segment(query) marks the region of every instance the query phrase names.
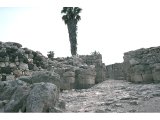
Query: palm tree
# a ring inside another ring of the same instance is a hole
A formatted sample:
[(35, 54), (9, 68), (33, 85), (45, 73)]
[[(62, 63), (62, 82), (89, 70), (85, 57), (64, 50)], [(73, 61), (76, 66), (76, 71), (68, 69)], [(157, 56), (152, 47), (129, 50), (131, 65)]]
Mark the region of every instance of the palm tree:
[(60, 12), (64, 14), (62, 17), (62, 20), (64, 20), (64, 22), (67, 26), (69, 35), (70, 44), (71, 48), (71, 52), (72, 56), (77, 55), (77, 37), (76, 39), (77, 35), (77, 25), (78, 21), (82, 18), (79, 16), (79, 12), (80, 13), (82, 9), (78, 7), (63, 7), (62, 11)]

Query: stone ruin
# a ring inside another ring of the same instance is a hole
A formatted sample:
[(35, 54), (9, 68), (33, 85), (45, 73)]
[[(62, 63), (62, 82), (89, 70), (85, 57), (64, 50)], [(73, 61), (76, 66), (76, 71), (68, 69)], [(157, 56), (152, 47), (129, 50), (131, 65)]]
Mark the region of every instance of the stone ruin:
[(144, 49), (144, 48), (133, 51), (131, 51), (124, 53), (124, 59), (123, 63), (115, 64), (106, 66), (106, 75), (109, 80), (110, 78), (117, 79), (121, 79), (137, 83), (156, 83), (160, 82), (160, 47), (150, 47), (152, 48), (148, 48)]
[(84, 55), (62, 58), (58, 58), (50, 59), (42, 55), (40, 52), (31, 50), (27, 48), (22, 48), (21, 44), (13, 42), (0, 42), (0, 112), (61, 112), (65, 111), (65, 103), (61, 100), (59, 100), (59, 94), (60, 90), (81, 89), (85, 89), (91, 87), (96, 84), (105, 80), (105, 65), (102, 61), (102, 54), (92, 55)]
[(160, 47), (150, 47), (152, 48), (144, 49), (144, 48), (136, 50), (137, 51), (132, 51), (125, 53), (124, 54), (124, 69), (126, 72), (126, 78), (128, 81), (139, 82), (154, 82), (156, 83), (160, 81)]
[(106, 68), (106, 78), (108, 79), (121, 80), (125, 80), (125, 72), (123, 67), (123, 63), (114, 63), (116, 64), (107, 65)]

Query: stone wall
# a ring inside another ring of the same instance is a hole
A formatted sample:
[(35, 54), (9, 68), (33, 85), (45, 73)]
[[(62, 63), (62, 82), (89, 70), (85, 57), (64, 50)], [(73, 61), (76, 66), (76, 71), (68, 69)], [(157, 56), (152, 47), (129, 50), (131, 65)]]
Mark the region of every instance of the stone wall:
[(2, 80), (2, 81), (15, 79), (20, 76), (24, 76), (23, 75), (27, 76), (31, 74), (31, 71), (37, 71), (41, 69), (46, 69), (47, 67), (47, 60), (40, 52), (36, 52), (31, 50), (27, 48), (22, 48), (22, 45), (18, 43), (12, 42), (4, 42), (6, 43), (0, 42), (0, 80)]
[(137, 82), (160, 82), (160, 47), (152, 47), (150, 48), (144, 49), (144, 48), (133, 51), (128, 52), (124, 53), (124, 69), (126, 74), (126, 78), (128, 81)]
[[(62, 89), (77, 88), (77, 89), (84, 88), (88, 88), (96, 84), (105, 80), (105, 71), (106, 73), (105, 65), (106, 64), (102, 63), (102, 55), (100, 54), (96, 54), (98, 55), (83, 55), (70, 57), (64, 58), (54, 58), (53, 62), (54, 61), (57, 61), (59, 64), (60, 65), (53, 69), (56, 72), (60, 75), (63, 82), (62, 87)], [(69, 74), (67, 73), (72, 73), (72, 76), (64, 76), (64, 74)], [(57, 62), (56, 65), (58, 65)]]
[(95, 83), (99, 83), (105, 80), (106, 78), (106, 69), (105, 65), (102, 61), (102, 55), (100, 54), (93, 54), (89, 55), (81, 55), (79, 56), (83, 61), (85, 63), (88, 65), (95, 65), (96, 73), (96, 79)]
[(123, 63), (114, 63), (116, 64), (107, 65), (106, 68), (106, 78), (108, 79), (121, 80), (125, 80), (125, 73), (123, 65)]
[[(35, 71), (40, 71), (37, 73), (36, 79), (41, 79), (37, 77), (42, 75), (38, 75), (42, 73), (47, 73), (46, 70), (50, 72), (53, 74), (57, 73), (60, 77), (60, 89), (64, 90), (65, 89), (86, 88), (90, 87), (97, 83), (101, 82), (105, 80), (105, 65), (102, 61), (102, 55), (100, 54), (84, 55), (69, 57), (63, 58), (64, 57), (58, 58), (50, 59), (42, 55), (40, 52), (36, 51), (36, 52), (27, 48), (22, 48), (22, 45), (18, 43), (12, 42), (0, 42), (0, 81), (4, 81), (13, 80), (20, 78), (24, 79), (22, 81), (27, 80), (28, 83), (33, 82), (30, 78), (27, 79), (20, 76), (28, 76), (33, 78)], [(44, 78), (47, 75), (43, 75)]]

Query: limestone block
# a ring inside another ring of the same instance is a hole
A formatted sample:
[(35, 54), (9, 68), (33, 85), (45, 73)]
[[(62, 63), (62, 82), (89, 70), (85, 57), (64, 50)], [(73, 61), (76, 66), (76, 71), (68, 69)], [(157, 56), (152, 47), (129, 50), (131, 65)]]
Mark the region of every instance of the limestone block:
[(14, 63), (18, 66), (20, 63), (19, 62), (16, 62)]
[(20, 63), (19, 68), (21, 70), (30, 70), (28, 68), (28, 64), (24, 63)]
[(154, 82), (157, 83), (159, 83), (160, 81), (160, 72), (156, 72), (156, 71), (152, 73)]
[(15, 80), (15, 76), (13, 75), (6, 75), (6, 81), (11, 80)]
[(67, 73), (66, 71), (63, 75), (63, 77), (74, 77), (75, 76), (75, 72), (69, 71)]
[(47, 83), (41, 82), (42, 83), (38, 83), (34, 84), (32, 90), (30, 91), (26, 101), (26, 112), (39, 112), (37, 113), (44, 112), (51, 112), (50, 109), (54, 108), (58, 103), (59, 96), (59, 92), (58, 91), (57, 86), (51, 83)]
[(5, 67), (6, 66), (4, 62), (0, 62), (0, 67)]
[(24, 71), (23, 75), (27, 76), (31, 76), (32, 72), (31, 74), (31, 71), (27, 70), (25, 71)]
[(142, 74), (135, 74), (131, 75), (131, 82), (143, 82), (143, 78)]
[(70, 89), (70, 84), (66, 82), (62, 82), (60, 85), (60, 89), (63, 90), (70, 90), (71, 88)]
[(64, 80), (69, 83), (75, 83), (75, 77), (65, 77)]
[(142, 74), (143, 80), (143, 82), (148, 83), (153, 82), (153, 77), (151, 73), (149, 74)]
[(76, 88), (79, 89), (85, 89), (90, 87), (94, 85), (95, 83), (95, 81), (96, 75), (94, 70), (90, 68), (86, 69), (82, 69), (76, 70)]
[(138, 60), (137, 62), (133, 57), (131, 60), (129, 60), (130, 65), (135, 65), (139, 64)]
[(9, 66), (9, 62), (5, 62), (5, 66)]
[(22, 75), (22, 71), (20, 70), (14, 70), (13, 73), (14, 74), (16, 78), (21, 76)]
[(95, 82), (95, 76), (87, 76), (89, 75), (85, 76), (86, 75), (82, 76), (79, 76), (79, 84), (83, 85), (84, 84), (93, 84), (94, 86)]
[(14, 63), (10, 63), (9, 66), (11, 68), (16, 68), (16, 64)]

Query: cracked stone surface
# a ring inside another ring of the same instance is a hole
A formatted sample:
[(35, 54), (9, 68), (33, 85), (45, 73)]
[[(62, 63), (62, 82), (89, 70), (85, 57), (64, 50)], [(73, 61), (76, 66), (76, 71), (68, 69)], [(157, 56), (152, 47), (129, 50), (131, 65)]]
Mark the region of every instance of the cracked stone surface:
[(113, 112), (123, 113), (134, 112), (160, 112), (160, 84), (134, 84), (126, 81), (120, 80), (108, 80), (96, 85), (89, 89), (74, 90), (64, 91), (60, 94), (60, 99), (61, 99), (66, 102), (66, 112), (94, 112), (101, 113), (106, 112), (104, 113)]

